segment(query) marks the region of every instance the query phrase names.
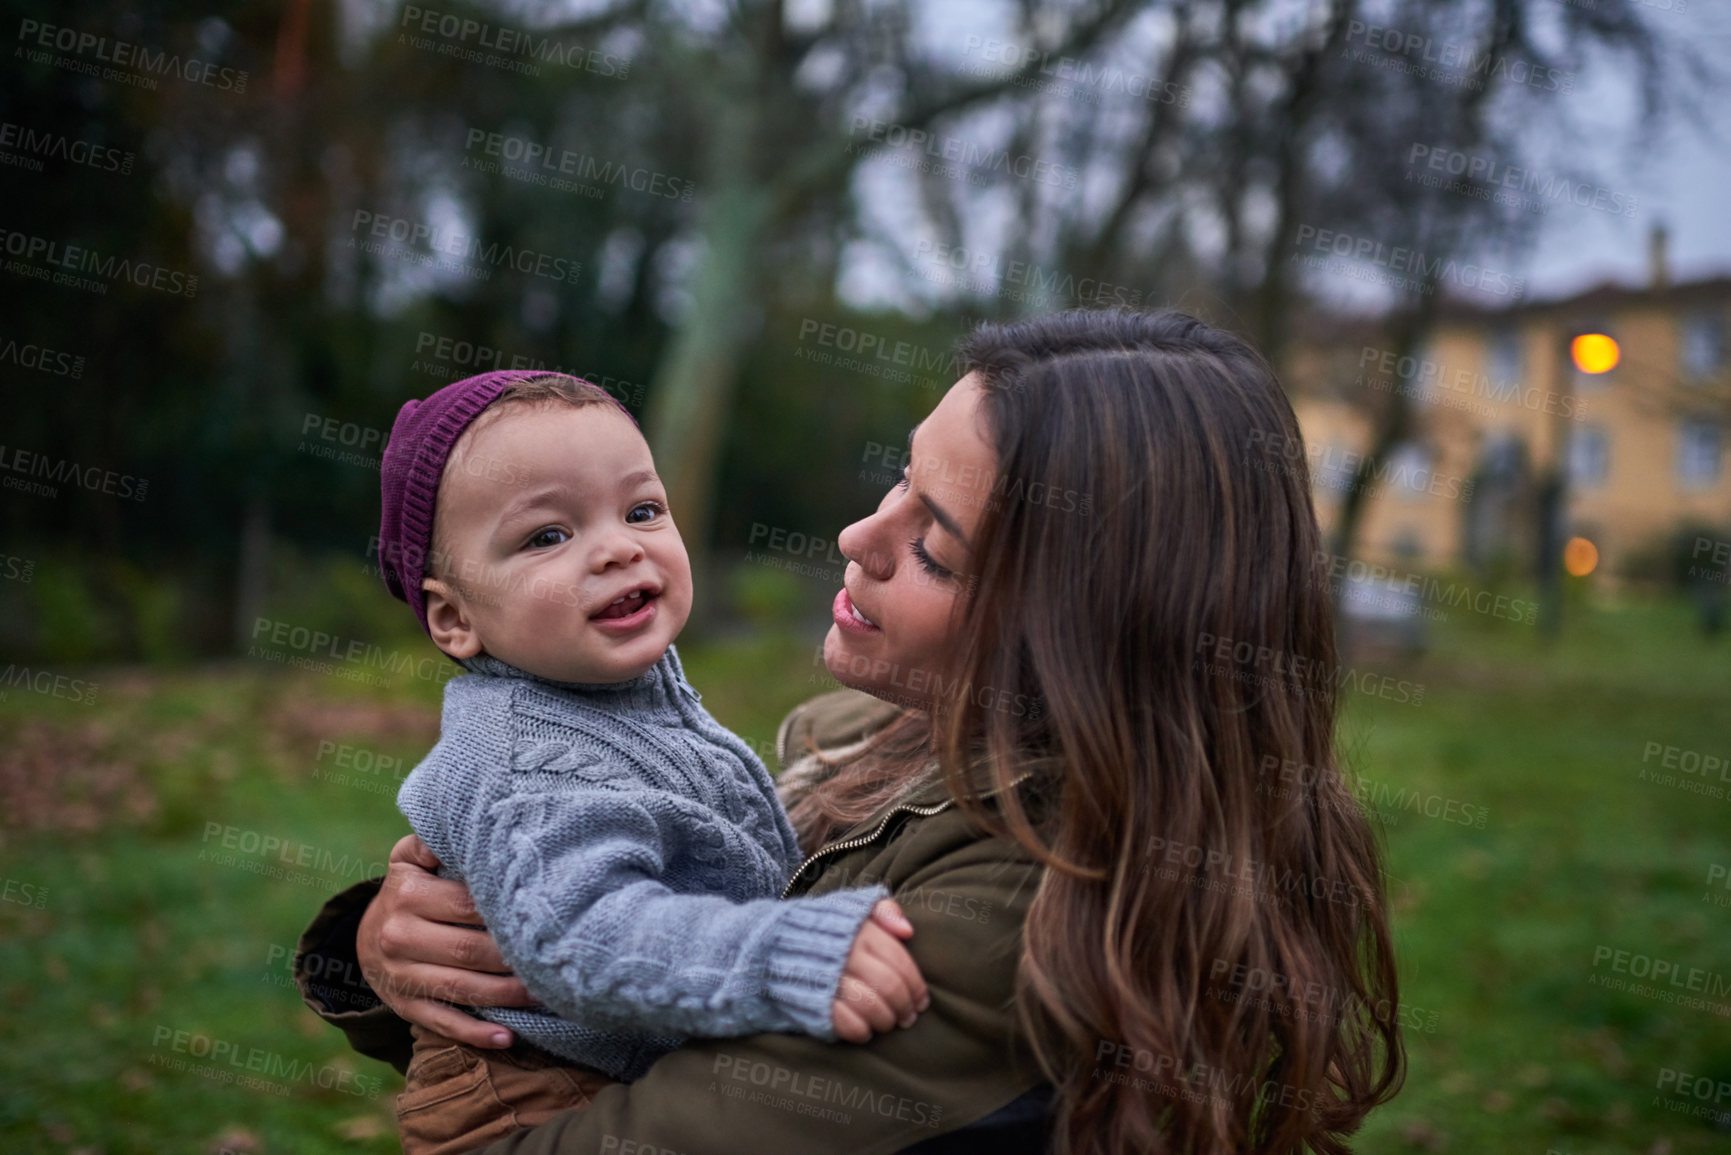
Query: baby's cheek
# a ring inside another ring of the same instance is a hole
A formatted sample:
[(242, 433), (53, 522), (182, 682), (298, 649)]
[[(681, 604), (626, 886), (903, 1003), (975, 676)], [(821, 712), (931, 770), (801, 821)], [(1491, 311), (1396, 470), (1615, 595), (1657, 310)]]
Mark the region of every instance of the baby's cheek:
[(581, 613), (571, 592), (554, 590), (529, 600), (517, 615), (513, 625), (519, 636), (519, 644), (551, 651), (563, 651), (569, 649), (571, 636), (577, 633), (577, 617)]
[(688, 612), (694, 597), (694, 585), (688, 562), (682, 555), (675, 565), (665, 567), (663, 597), (670, 602), (676, 604), (683, 612)]

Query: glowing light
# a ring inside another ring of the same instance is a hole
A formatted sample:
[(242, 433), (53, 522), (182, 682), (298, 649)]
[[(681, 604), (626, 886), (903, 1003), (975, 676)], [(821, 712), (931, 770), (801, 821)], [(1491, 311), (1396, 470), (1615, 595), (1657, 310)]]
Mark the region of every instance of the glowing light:
[(1570, 344), (1571, 356), (1575, 365), (1581, 372), (1589, 374), (1602, 374), (1616, 367), (1620, 359), (1620, 349), (1618, 343), (1609, 335), (1598, 333), (1590, 333), (1576, 336)]
[(1566, 543), (1563, 553), (1563, 564), (1566, 572), (1575, 577), (1583, 577), (1595, 571), (1599, 561), (1599, 554), (1595, 545), (1584, 537), (1573, 537)]

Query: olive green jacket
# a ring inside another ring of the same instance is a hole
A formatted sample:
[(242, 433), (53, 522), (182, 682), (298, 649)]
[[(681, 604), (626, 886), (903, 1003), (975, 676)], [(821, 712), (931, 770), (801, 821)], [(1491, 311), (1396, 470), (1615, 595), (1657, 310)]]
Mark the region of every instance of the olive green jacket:
[[(642, 1078), (603, 1089), (586, 1111), (572, 1112), (483, 1149), (490, 1155), (797, 1155), (894, 1152), (973, 1123), (1025, 1097), (1043, 1082), (1023, 1043), (1012, 1000), (1024, 920), (1043, 868), (1009, 839), (988, 835), (956, 808), (942, 781), (928, 775), (875, 816), (809, 857), (790, 881), (787, 894), (814, 894), (881, 881), (916, 928), (908, 946), (928, 985), (932, 1003), (913, 1025), (856, 1045), (785, 1033), (696, 1040), (657, 1061)], [(305, 1000), (318, 1015), (344, 1030), (355, 1050), (405, 1069), (411, 1049), (408, 1025), (376, 1001), (353, 963), (355, 926), (379, 884), (373, 879), (330, 899), (302, 938), (294, 969)], [(790, 714), (777, 738), (784, 800), (826, 774), (825, 762), (844, 755), (897, 715), (897, 709), (852, 690), (815, 698)], [(823, 761), (803, 752), (816, 748), (829, 756)]]

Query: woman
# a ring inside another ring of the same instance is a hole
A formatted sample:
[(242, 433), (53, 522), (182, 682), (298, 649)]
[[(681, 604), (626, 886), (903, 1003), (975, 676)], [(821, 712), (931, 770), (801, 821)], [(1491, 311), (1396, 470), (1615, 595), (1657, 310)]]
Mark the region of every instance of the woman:
[[(590, 1105), (487, 1149), (493, 1152), (857, 1152), (1045, 1149), (1082, 1153), (1344, 1151), (1343, 1137), (1399, 1087), (1404, 1064), (1384, 892), (1373, 838), (1338, 771), (1333, 743), (1335, 664), (1328, 590), (1295, 417), (1268, 368), (1242, 341), (1181, 314), (1080, 311), (976, 330), (963, 349), (968, 371), (914, 434), (904, 480), (837, 541), (850, 560), (824, 651), (828, 669), (855, 692), (809, 702), (783, 724), (781, 790), (811, 858), (789, 884), (791, 894), (883, 881), (916, 927), (909, 945), (927, 981), (932, 1005), (912, 1026), (856, 1048), (783, 1035), (695, 1041)], [(367, 1053), (400, 1061), (409, 1019), (484, 1046), (489, 1029), (435, 1001), (506, 1004), (527, 998), (474, 921), (460, 886), (430, 876), (431, 861), (413, 845), (399, 845), (388, 880), (338, 896), (308, 932), (299, 969), (310, 1002)], [(315, 989), (354, 958), (390, 1007), (343, 1012), (371, 994), (362, 984)]]

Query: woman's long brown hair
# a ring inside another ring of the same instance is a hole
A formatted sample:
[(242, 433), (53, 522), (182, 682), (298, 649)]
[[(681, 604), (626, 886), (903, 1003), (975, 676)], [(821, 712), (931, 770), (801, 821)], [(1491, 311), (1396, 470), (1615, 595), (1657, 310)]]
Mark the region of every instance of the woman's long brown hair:
[[(1037, 1059), (1056, 1088), (1058, 1151), (1078, 1155), (1339, 1152), (1370, 1108), (1393, 1096), (1404, 1075), (1395, 972), (1377, 844), (1337, 765), (1334, 739), (1337, 669), (1331, 605), (1299, 426), (1268, 365), (1242, 340), (1178, 312), (1076, 311), (976, 329), (963, 355), (984, 386), (983, 433), (998, 452), (995, 490), (976, 532), (972, 597), (962, 599), (956, 686), (993, 686), (994, 694), (950, 696), (929, 713), (930, 741), (962, 805), (1048, 863), (1026, 923), (1017, 1005)], [(1015, 789), (999, 789), (991, 809), (970, 791), (966, 768), (983, 754), (998, 787), (1032, 770), (1044, 801), (1029, 807)], [(1005, 688), (1041, 704), (1037, 711), (994, 710)], [(864, 767), (832, 780), (835, 792), (883, 778)], [(819, 789), (807, 813), (834, 813)]]

